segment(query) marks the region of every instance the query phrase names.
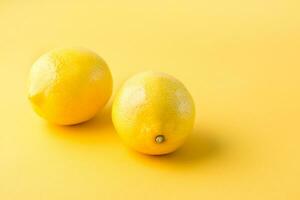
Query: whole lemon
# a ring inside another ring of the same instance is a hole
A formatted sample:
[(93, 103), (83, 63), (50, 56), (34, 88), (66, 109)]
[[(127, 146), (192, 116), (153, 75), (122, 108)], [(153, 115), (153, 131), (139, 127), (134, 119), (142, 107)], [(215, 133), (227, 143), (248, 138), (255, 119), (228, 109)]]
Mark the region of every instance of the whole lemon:
[(94, 116), (106, 103), (110, 97), (112, 92), (112, 77), (109, 68), (102, 58), (90, 51), (82, 48), (62, 48), (53, 50), (41, 56), (33, 65), (30, 72), (29, 83), (29, 89), (28, 96), (36, 112), (41, 116), (51, 122), (63, 125), (70, 125), (80, 123), (88, 120)]
[(142, 153), (154, 155), (166, 154), (174, 151), (183, 144), (186, 138), (192, 129), (194, 124), (195, 112), (195, 108), (193, 100), (190, 94), (183, 84), (171, 76), (164, 73), (150, 71), (143, 72), (134, 76), (125, 82), (118, 92), (113, 103), (112, 114), (112, 119), (117, 132), (127, 145)]

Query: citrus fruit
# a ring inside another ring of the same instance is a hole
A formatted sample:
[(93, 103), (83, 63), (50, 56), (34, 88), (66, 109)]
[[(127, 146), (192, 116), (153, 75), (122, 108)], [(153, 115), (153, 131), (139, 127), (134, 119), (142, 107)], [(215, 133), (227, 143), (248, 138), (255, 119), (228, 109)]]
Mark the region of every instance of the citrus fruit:
[(140, 73), (127, 80), (119, 90), (116, 95), (113, 105), (112, 112), (112, 119), (117, 132), (123, 141), (129, 146), (142, 153), (153, 155), (157, 155), (166, 154), (174, 151), (183, 144), (186, 138), (191, 131), (193, 127), (195, 115), (195, 108), (193, 100), (189, 92), (181, 82), (169, 75), (158, 72), (149, 71)]
[(90, 51), (82, 48), (62, 48), (53, 50), (41, 56), (32, 66), (29, 77), (29, 87), (28, 96), (32, 104), (35, 111), (42, 117), (53, 123), (64, 125), (70, 125), (80, 123), (88, 120), (94, 116), (106, 103), (110, 97), (112, 92), (112, 77), (109, 68), (102, 58)]

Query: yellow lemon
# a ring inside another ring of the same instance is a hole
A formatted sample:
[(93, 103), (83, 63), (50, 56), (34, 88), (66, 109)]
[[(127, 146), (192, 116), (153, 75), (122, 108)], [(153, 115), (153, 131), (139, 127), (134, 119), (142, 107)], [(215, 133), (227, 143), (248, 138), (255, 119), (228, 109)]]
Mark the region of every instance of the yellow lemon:
[(125, 82), (118, 92), (113, 103), (112, 114), (112, 119), (117, 132), (127, 145), (142, 153), (154, 155), (166, 154), (174, 151), (183, 144), (186, 138), (192, 129), (194, 124), (195, 112), (195, 108), (193, 100), (190, 94), (183, 84), (171, 76), (163, 73), (150, 71), (141, 73), (134, 76)]
[(90, 51), (82, 48), (63, 48), (53, 50), (41, 56), (33, 65), (30, 72), (29, 83), (29, 94), (28, 96), (36, 112), (41, 116), (51, 122), (63, 125), (70, 125), (80, 123), (90, 119), (104, 106), (110, 97), (112, 92), (112, 77), (109, 68), (102, 58)]

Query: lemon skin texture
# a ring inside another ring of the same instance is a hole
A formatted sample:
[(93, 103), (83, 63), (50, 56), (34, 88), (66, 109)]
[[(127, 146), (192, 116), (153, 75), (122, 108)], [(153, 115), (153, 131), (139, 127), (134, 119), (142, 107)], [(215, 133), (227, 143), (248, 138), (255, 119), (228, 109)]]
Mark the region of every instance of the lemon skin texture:
[(62, 48), (53, 50), (41, 56), (32, 66), (29, 77), (29, 86), (28, 97), (35, 111), (42, 117), (51, 122), (62, 125), (71, 125), (80, 123), (90, 119), (104, 106), (111, 96), (112, 90), (112, 78), (110, 70), (104, 60), (96, 54), (84, 48)]
[(135, 75), (124, 83), (117, 93), (113, 103), (112, 114), (112, 120), (118, 134), (125, 143), (137, 151), (145, 154), (156, 155), (168, 154), (176, 150), (182, 145), (193, 128), (195, 117), (195, 108), (193, 100), (189, 92), (181, 82), (169, 75), (159, 72), (147, 71)]

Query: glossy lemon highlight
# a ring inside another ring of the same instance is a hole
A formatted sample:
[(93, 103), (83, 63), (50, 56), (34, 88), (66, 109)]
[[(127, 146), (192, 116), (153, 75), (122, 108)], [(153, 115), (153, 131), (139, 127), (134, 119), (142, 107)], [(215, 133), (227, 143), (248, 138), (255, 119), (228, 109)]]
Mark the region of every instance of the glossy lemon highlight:
[(163, 73), (150, 71), (138, 74), (127, 80), (117, 93), (113, 103), (112, 114), (112, 119), (117, 132), (127, 145), (142, 153), (154, 155), (166, 154), (174, 151), (181, 146), (192, 129), (194, 124), (195, 114), (195, 108), (193, 100), (190, 94), (183, 84), (171, 76)]
[(32, 104), (34, 109), (39, 115), (53, 123), (64, 125), (70, 125), (80, 123), (88, 120), (94, 116), (106, 103), (110, 97), (112, 92), (112, 77), (109, 68), (102, 58), (90, 51), (82, 48), (64, 48), (53, 50), (41, 56), (33, 65), (30, 72), (29, 81), (29, 87), (28, 96)]

